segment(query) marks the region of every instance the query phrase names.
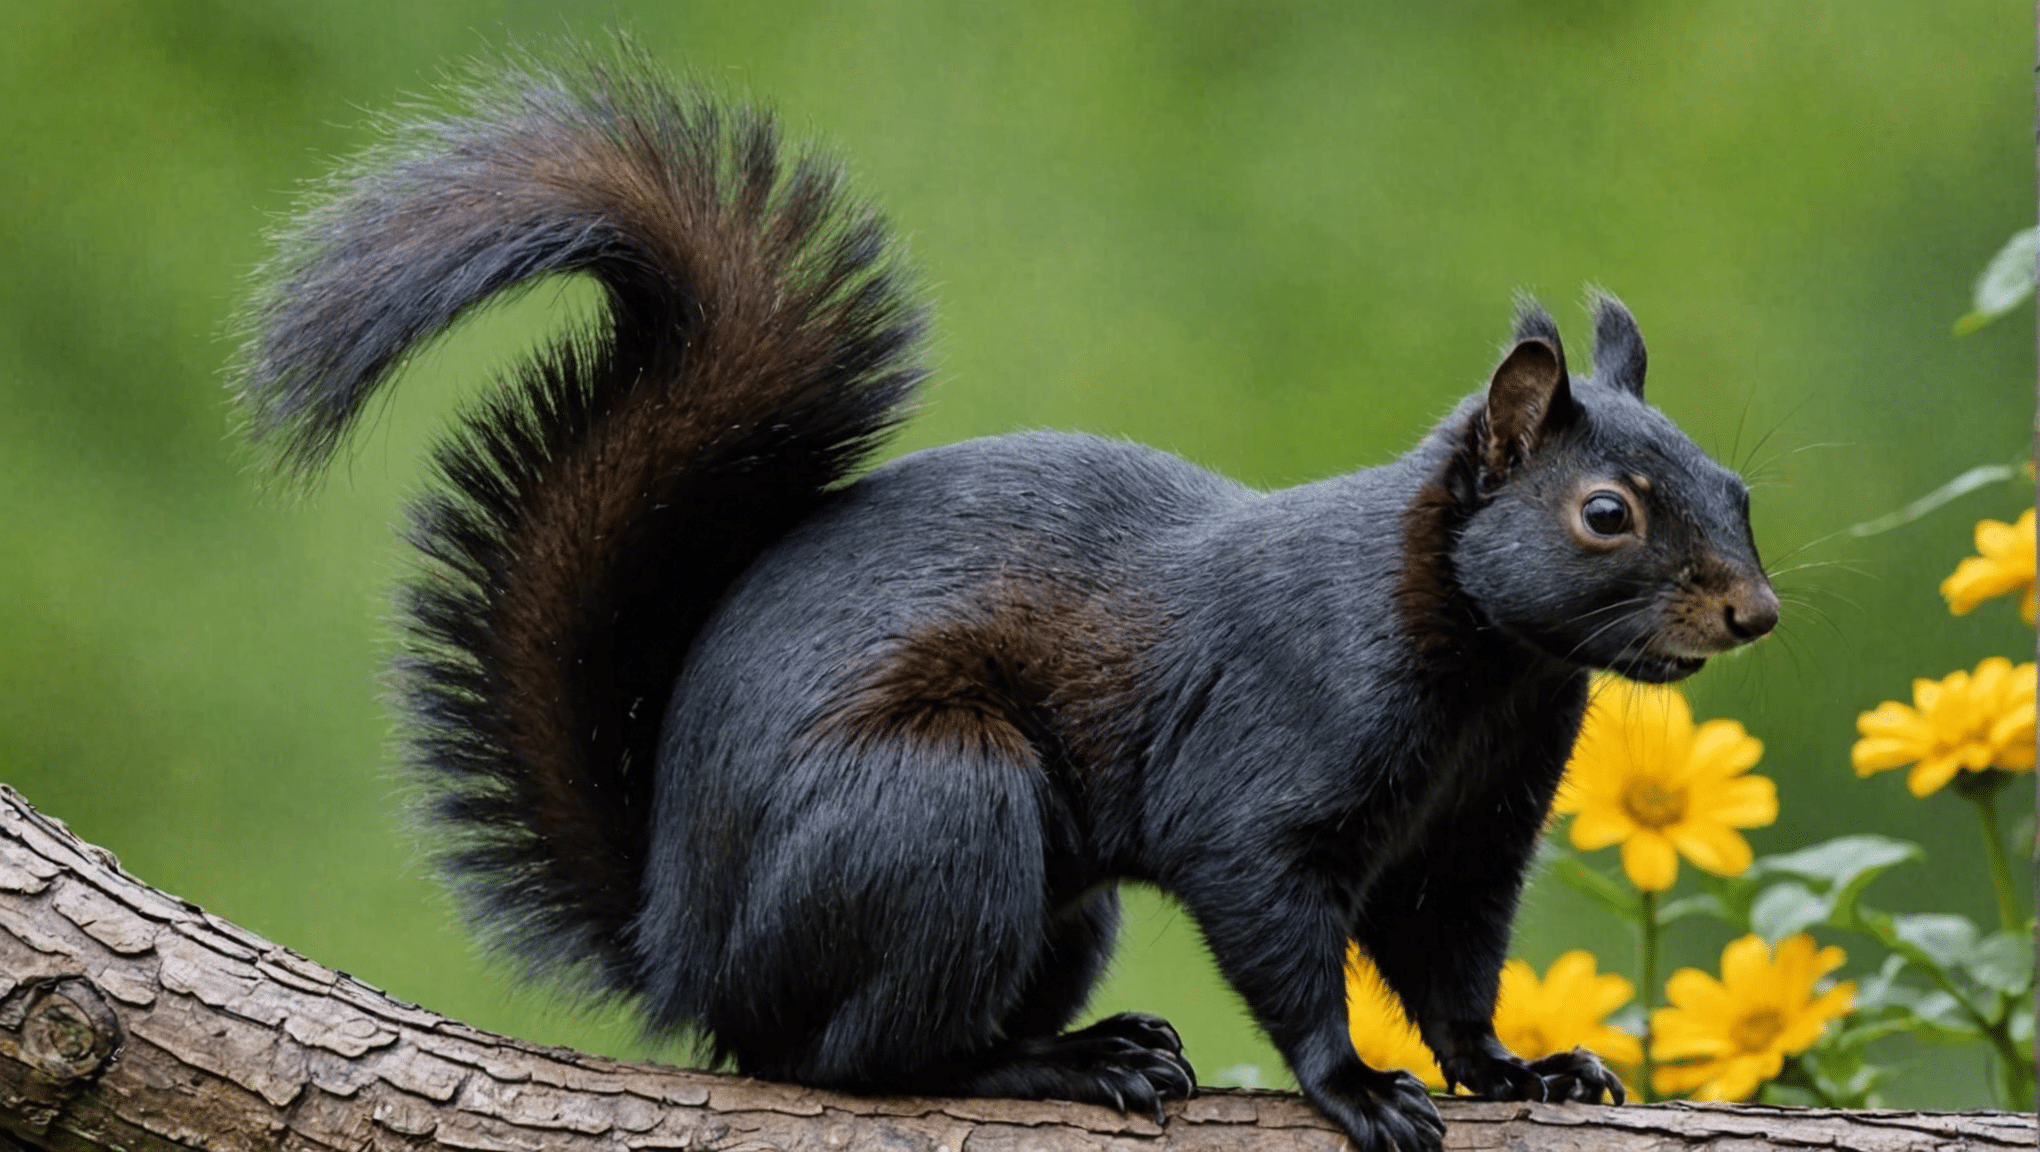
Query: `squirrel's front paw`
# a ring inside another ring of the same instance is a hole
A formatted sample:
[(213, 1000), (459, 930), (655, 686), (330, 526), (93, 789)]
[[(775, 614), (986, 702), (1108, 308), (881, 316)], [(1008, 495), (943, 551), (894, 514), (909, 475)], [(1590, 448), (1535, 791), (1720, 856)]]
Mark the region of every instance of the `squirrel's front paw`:
[(1451, 1058), (1441, 1064), (1448, 1086), (1464, 1086), (1478, 1099), (1599, 1103), (1604, 1095), (1616, 1105), (1626, 1101), (1626, 1092), (1620, 1082), (1593, 1053), (1580, 1047), (1527, 1062), (1495, 1044), (1488, 1051)]
[(1593, 1052), (1583, 1048), (1570, 1049), (1528, 1062), (1528, 1069), (1543, 1080), (1546, 1100), (1600, 1103), (1605, 1095), (1609, 1103), (1618, 1104), (1626, 1103), (1626, 1091), (1621, 1082)]
[(1360, 1152), (1441, 1152), (1444, 1124), (1422, 1082), (1407, 1072), (1380, 1071), (1360, 1065), (1337, 1077), (1330, 1092), (1310, 1093), (1313, 1102), (1344, 1129)]

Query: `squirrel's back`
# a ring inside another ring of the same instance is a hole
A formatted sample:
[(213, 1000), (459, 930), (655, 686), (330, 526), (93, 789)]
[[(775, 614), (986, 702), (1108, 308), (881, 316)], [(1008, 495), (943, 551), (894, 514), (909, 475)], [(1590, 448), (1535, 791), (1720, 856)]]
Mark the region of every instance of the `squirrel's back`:
[(811, 156), (786, 157), (771, 117), (671, 86), (640, 60), (580, 60), (559, 71), (533, 64), (465, 90), (466, 110), (410, 126), (343, 174), (282, 241), (247, 322), (251, 332), (238, 382), (258, 439), (302, 472), (321, 465), (412, 349), (499, 295), (555, 273), (592, 275), (602, 292), (607, 316), (519, 363), (435, 453), (438, 484), (415, 505), (409, 534), (428, 559), (402, 603), (413, 641), (401, 671), (421, 779), (433, 815), (452, 832), (442, 860), (484, 934), (548, 977), (582, 969), (603, 992), (636, 988), (626, 937), (636, 907), (660, 715), (690, 638), (726, 584), (863, 462), (910, 406), (922, 373), (916, 358), (921, 321), (883, 221), (844, 193), (837, 168)]

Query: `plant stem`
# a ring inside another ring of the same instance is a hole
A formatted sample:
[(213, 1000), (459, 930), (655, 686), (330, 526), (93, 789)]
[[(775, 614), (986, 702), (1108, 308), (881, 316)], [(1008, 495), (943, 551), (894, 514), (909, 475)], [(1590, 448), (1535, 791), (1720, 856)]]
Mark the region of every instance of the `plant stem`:
[(2009, 933), (2020, 934), (2025, 931), (2025, 922), (2011, 877), (2006, 850), (2000, 833), (1993, 791), (1971, 797), (1977, 807), (1982, 828), (1984, 849), (1999, 910), (2002, 928)]
[(2025, 1053), (2011, 1040), (2008, 1011), (2012, 1005), (2010, 999), (2000, 996), (2000, 1018), (1983, 1030), (1984, 1037), (1998, 1052), (2001, 1077), (2004, 1091), (2004, 1106), (2011, 1111), (2029, 1112), (2033, 1109), (2034, 1067), (2025, 1062)]
[(1655, 1101), (1652, 1013), (1656, 1006), (1657, 987), (1657, 961), (1659, 921), (1656, 893), (1640, 889), (1640, 992), (1643, 1011), (1642, 1060), (1638, 1089), (1644, 1103)]

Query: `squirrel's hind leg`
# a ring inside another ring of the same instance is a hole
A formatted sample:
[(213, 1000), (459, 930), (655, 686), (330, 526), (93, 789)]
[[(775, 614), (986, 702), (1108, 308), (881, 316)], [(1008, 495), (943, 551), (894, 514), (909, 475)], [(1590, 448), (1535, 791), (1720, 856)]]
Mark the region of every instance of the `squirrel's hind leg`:
[(1056, 917), (1028, 987), (1001, 1032), (1009, 1041), (955, 1067), (948, 1079), (929, 1088), (946, 1094), (1075, 1100), (1149, 1114), (1162, 1124), (1161, 1102), (1195, 1095), (1195, 1076), (1175, 1029), (1160, 1017), (1134, 1012), (1120, 1013), (1073, 1032), (1061, 1031), (1082, 1008), (1109, 955), (1118, 922), (1118, 895), (1107, 891)]
[(704, 1023), (744, 1074), (857, 1092), (1071, 1099), (1155, 1113), (1164, 1099), (1190, 1094), (1195, 1081), (1172, 1028), (1158, 1019), (1127, 1014), (1064, 1034), (1103, 970), (1118, 923), (1117, 897), (1085, 874), (1068, 810), (1034, 747), (994, 731), (929, 740), (924, 731), (865, 730), (812, 740), (768, 786), (745, 858), (738, 864), (746, 897), (722, 949), (720, 978)]

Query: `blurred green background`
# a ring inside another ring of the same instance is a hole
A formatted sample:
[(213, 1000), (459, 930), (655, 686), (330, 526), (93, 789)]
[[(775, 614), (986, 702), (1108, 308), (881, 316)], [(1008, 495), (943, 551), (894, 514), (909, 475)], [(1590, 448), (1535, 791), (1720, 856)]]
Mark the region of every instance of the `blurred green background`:
[[(583, 1012), (482, 962), (419, 866), (377, 682), (392, 645), (384, 595), (407, 562), (391, 531), (424, 443), (454, 404), (577, 298), (555, 291), (484, 319), (418, 362), (377, 426), (313, 498), (278, 491), (238, 443), (220, 379), (244, 278), (298, 187), (371, 139), (367, 115), (432, 88), (447, 62), (621, 26), (674, 68), (776, 104), (796, 134), (825, 137), (906, 234), (938, 305), (937, 384), (905, 447), (1036, 426), (1085, 429), (1151, 442), (1251, 482), (1280, 486), (1391, 458), (1493, 366), (1517, 288), (1540, 292), (1583, 351), (1582, 285), (1603, 283), (1634, 307), (1652, 344), (1652, 399), (1756, 484), (1756, 532), (1789, 603), (1779, 635), (1690, 683), (1699, 716), (1735, 716), (1764, 741), (1783, 816), (1750, 836), (1760, 854), (1862, 829), (1921, 840), (1930, 855), (1870, 889), (1880, 906), (1994, 916), (1969, 808), (1951, 796), (1912, 800), (1896, 774), (1858, 782), (1846, 760), (1856, 713), (1987, 655), (2028, 653), (2033, 637), (2003, 600), (1953, 620), (1934, 592), (1983, 515), (2011, 518), (2030, 495), (2001, 485), (1883, 537), (1838, 536), (1976, 465), (2027, 450), (2034, 380), (2032, 319), (2022, 313), (1961, 341), (1948, 335), (1986, 258), (2034, 213), (2032, 8), (2017, 3), (1122, 4), (262, 3), (82, 2), (0, 5), (0, 268), (0, 606), (0, 775), (151, 881), (401, 996), (495, 1029), (618, 1053), (642, 1052), (621, 1012)], [(1208, 1081), (1281, 1073), (1176, 910), (1143, 896), (1100, 1011), (1139, 1007), (1175, 1017)], [(1635, 975), (1624, 933), (1568, 891), (1540, 882), (1526, 900), (1516, 951), (1540, 966), (1575, 944)], [(1893, 1100), (1930, 1107), (1990, 1104), (1981, 1060), (1896, 1043)], [(1725, 934), (1688, 920), (1672, 936), (1673, 963), (1714, 968)], [(2030, 778), (2004, 797), (2009, 828), (2033, 809)], [(1859, 977), (1877, 961), (1865, 940), (1840, 939)]]

